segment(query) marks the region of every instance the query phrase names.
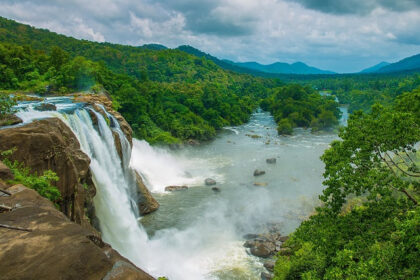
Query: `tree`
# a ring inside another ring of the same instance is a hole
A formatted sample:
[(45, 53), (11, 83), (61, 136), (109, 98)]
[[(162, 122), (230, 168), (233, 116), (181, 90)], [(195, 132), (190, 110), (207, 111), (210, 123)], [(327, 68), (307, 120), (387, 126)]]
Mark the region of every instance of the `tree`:
[(374, 105), (371, 113), (367, 114), (360, 111), (355, 112), (349, 119), (347, 128), (342, 129), (339, 135), (342, 140), (334, 141), (321, 158), (326, 165), (324, 175), (326, 179), (324, 183), (327, 187), (320, 198), (335, 212), (339, 212), (349, 194), (361, 195), (367, 194), (369, 199), (375, 199), (392, 194), (396, 191), (405, 195), (413, 204), (417, 205), (416, 193), (420, 190), (416, 180), (420, 178), (419, 163), (416, 159), (415, 145), (420, 139), (420, 129), (419, 124), (412, 112), (402, 112), (385, 108), (380, 105)]

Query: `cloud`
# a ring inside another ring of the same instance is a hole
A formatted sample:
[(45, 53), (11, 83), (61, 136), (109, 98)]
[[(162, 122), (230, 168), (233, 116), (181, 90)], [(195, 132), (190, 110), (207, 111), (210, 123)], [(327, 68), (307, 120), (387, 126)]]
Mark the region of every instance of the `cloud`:
[(420, 49), (420, 7), (419, 1), (411, 0), (349, 0), (345, 1), (319, 0), (194, 0), (56, 0), (1, 0), (0, 5), (0, 15), (39, 27), (78, 38), (134, 45), (141, 45), (147, 43), (158, 43), (171, 47), (188, 44), (219, 57), (239, 61), (258, 61), (263, 63), (303, 61), (311, 65), (340, 72), (356, 71), (384, 60), (393, 61), (418, 53)]
[(332, 0), (288, 0), (298, 3), (302, 4), (305, 8), (316, 10), (324, 13), (339, 14), (359, 14), (363, 15), (371, 13), (374, 10), (378, 8), (384, 8), (393, 11), (406, 11), (414, 9), (418, 9), (420, 6), (420, 1), (416, 0), (349, 0), (342, 1)]

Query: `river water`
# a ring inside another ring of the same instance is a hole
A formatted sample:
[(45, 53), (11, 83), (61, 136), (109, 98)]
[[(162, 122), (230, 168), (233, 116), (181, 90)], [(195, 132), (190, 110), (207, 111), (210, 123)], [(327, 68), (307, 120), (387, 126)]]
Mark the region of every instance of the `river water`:
[[(296, 129), (293, 136), (278, 136), (273, 118), (266, 112), (258, 112), (253, 114), (250, 122), (244, 125), (224, 129), (213, 142), (194, 147), (190, 147), (174, 151), (151, 147), (144, 141), (135, 141), (132, 157), (131, 165), (141, 173), (160, 204), (159, 210), (142, 218), (141, 223), (162, 255), (156, 257), (162, 265), (155, 265), (161, 276), (167, 276), (172, 279), (260, 279), (260, 274), (263, 269), (259, 259), (248, 254), (242, 245), (244, 241), (243, 236), (248, 233), (261, 232), (268, 223), (280, 223), (284, 234), (290, 233), (310, 214), (318, 203), (317, 197), (322, 192), (322, 181), (323, 165), (319, 158), (332, 140), (338, 139), (335, 133), (311, 134), (309, 130)], [(188, 185), (190, 189), (169, 193), (164, 192), (164, 187), (169, 185)], [(220, 192), (214, 192), (211, 187), (203, 185), (206, 177), (215, 179)], [(255, 169), (267, 171), (265, 175), (254, 177), (253, 173)], [(266, 164), (266, 158), (276, 158), (276, 164)], [(255, 182), (264, 186), (254, 186)]]
[[(172, 280), (223, 279), (260, 279), (260, 274), (263, 269), (261, 260), (249, 254), (243, 246), (244, 234), (261, 232), (270, 223), (280, 224), (283, 234), (289, 234), (310, 214), (318, 203), (317, 196), (322, 192), (322, 181), (323, 165), (319, 158), (332, 140), (337, 138), (336, 133), (311, 134), (308, 130), (296, 129), (293, 136), (278, 136), (273, 118), (266, 112), (255, 112), (248, 123), (241, 126), (225, 128), (214, 140), (196, 147), (187, 147), (175, 151), (163, 148), (151, 147), (147, 142), (134, 139), (130, 166), (141, 174), (146, 184), (161, 205), (158, 211), (139, 218), (137, 210), (133, 205), (131, 172), (126, 162), (121, 163), (116, 153), (110, 129), (122, 134), (118, 126), (110, 128), (98, 113), (99, 127), (95, 128), (83, 104), (74, 103), (70, 98), (48, 98), (47, 102), (56, 104), (58, 111), (42, 112), (35, 110), (37, 103), (22, 103), (17, 106), (18, 114), (25, 122), (48, 117), (59, 117), (75, 132), (83, 149), (92, 159), (91, 167), (97, 192), (94, 202), (97, 210), (104, 241), (109, 243), (123, 255), (156, 277), (165, 276)], [(190, 189), (170, 193), (163, 190), (169, 185), (187, 185)], [(209, 177), (215, 179), (220, 192), (214, 192), (211, 187), (204, 185), (204, 180)], [(253, 177), (254, 169), (265, 170), (265, 175)], [(266, 158), (276, 158), (276, 164), (266, 164)], [(124, 157), (128, 159), (130, 152), (127, 146)], [(343, 114), (343, 125), (348, 114)]]

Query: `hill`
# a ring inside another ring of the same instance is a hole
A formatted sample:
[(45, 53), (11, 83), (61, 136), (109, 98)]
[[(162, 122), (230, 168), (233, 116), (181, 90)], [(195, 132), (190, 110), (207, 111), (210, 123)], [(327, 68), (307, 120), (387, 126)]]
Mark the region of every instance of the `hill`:
[(240, 63), (235, 63), (235, 65), (242, 67), (259, 71), (268, 73), (279, 74), (335, 74), (334, 72), (323, 70), (313, 67), (309, 66), (302, 62), (298, 62), (291, 64), (280, 62), (272, 63), (274, 64), (265, 65), (255, 62), (244, 62)]
[(388, 65), (390, 65), (390, 63), (386, 62), (381, 62), (377, 64), (368, 68), (364, 69), (358, 73), (373, 73), (382, 68)]
[(396, 72), (407, 71), (411, 70), (420, 69), (420, 54), (418, 54), (413, 56), (405, 58), (395, 63), (390, 64), (381, 68), (376, 71), (376, 73), (385, 73)]

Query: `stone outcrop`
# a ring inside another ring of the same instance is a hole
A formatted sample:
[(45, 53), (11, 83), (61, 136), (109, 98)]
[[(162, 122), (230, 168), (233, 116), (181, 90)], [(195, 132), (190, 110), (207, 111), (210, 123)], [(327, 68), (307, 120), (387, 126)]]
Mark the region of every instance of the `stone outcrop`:
[[(51, 202), (37, 194), (36, 192), (21, 185), (15, 185), (7, 189), (11, 196), (0, 196), (0, 205), (6, 205), (11, 207), (11, 211), (0, 213), (0, 280), (19, 279), (104, 279), (129, 279), (152, 280), (153, 278), (120, 255), (92, 231), (72, 222), (62, 213), (57, 210)], [(4, 228), (9, 225), (14, 228)]]
[(166, 188), (165, 186), (165, 191), (177, 191), (184, 190), (188, 189), (188, 186), (167, 186)]
[(210, 178), (206, 178), (205, 181), (205, 185), (209, 186), (214, 185), (216, 185), (216, 181), (214, 179)]
[(141, 176), (135, 171), (136, 178), (136, 182), (138, 189), (138, 199), (139, 197), (138, 205), (139, 211), (141, 215), (149, 214), (150, 213), (157, 210), (159, 207), (159, 203), (156, 201), (147, 188), (144, 183)]
[(23, 122), (22, 119), (21, 119), (15, 115), (8, 115), (4, 118), (0, 119), (0, 127), (4, 126), (15, 125)]
[(265, 174), (266, 172), (263, 170), (256, 169), (253, 174), (255, 176), (260, 176)]
[(88, 156), (81, 151), (79, 143), (76, 137), (70, 129), (59, 118), (52, 118), (35, 121), (24, 126), (4, 129), (0, 130), (0, 151), (16, 148), (16, 150), (10, 157), (11, 160), (17, 160), (21, 162), (33, 172), (40, 174), (49, 169), (55, 172), (59, 177), (59, 181), (54, 183), (61, 193), (62, 199), (60, 203), (60, 210), (72, 220), (83, 225), (89, 226), (89, 221), (85, 217), (85, 208), (91, 212), (93, 208), (92, 199), (96, 192), (92, 182), (89, 168), (90, 160)]

